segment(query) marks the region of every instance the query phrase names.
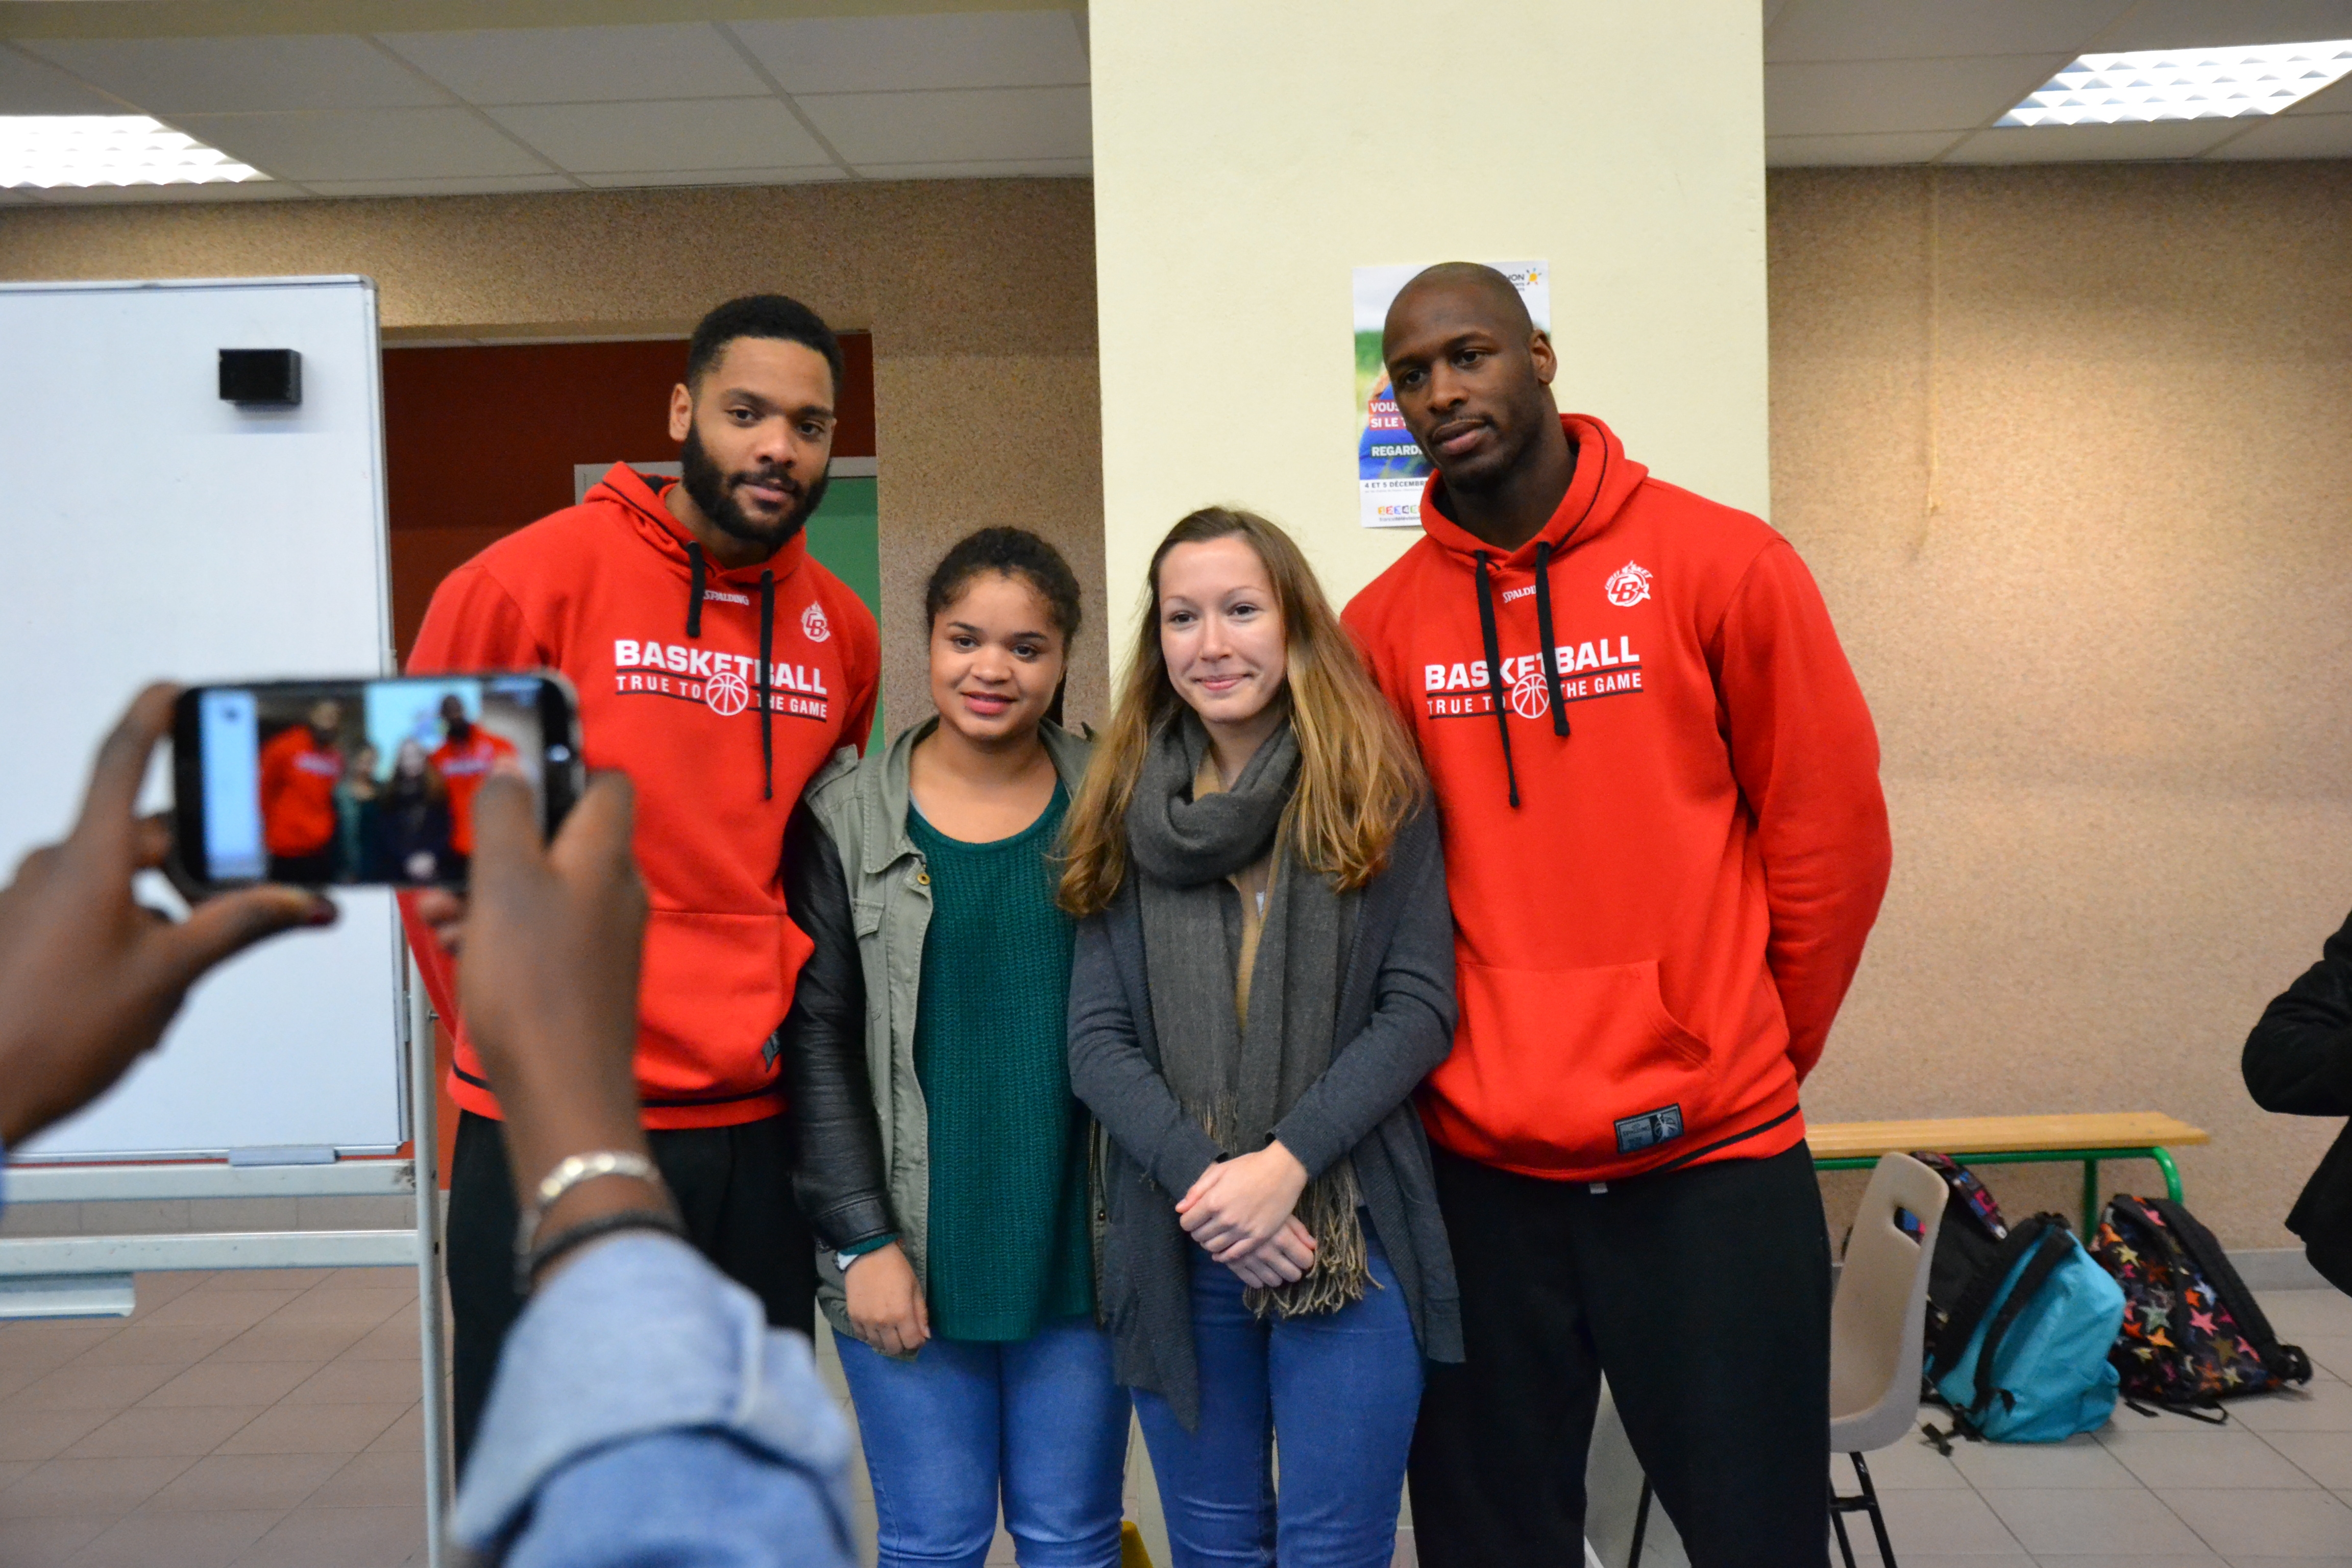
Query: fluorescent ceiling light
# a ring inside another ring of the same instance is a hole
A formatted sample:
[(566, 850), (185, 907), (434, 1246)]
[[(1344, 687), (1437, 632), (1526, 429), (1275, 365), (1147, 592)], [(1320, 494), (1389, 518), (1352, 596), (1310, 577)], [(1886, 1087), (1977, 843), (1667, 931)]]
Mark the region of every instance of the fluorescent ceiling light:
[(138, 115), (0, 116), (0, 185), (49, 188), (234, 183), (269, 179), (265, 174), (151, 118)]
[(2352, 69), (2352, 39), (2318, 42), (2086, 55), (2078, 58), (1996, 122), (2002, 127), (2129, 122), (2271, 115), (2328, 86)]

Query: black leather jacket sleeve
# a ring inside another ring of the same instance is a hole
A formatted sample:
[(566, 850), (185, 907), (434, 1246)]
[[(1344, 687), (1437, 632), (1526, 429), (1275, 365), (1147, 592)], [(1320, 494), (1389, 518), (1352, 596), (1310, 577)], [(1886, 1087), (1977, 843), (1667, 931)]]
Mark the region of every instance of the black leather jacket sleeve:
[(2253, 1100), (2268, 1111), (2331, 1117), (2352, 1115), (2352, 919), (2347, 923), (2326, 942), (2322, 959), (2270, 1004), (2248, 1038), (2242, 1058), (2242, 1072)]
[(866, 1053), (866, 994), (853, 910), (838, 850), (804, 801), (793, 810), (786, 834), (782, 876), (790, 917), (814, 946), (802, 968), (782, 1033), (795, 1150), (793, 1195), (821, 1245), (837, 1250), (896, 1230), (888, 1202), (880, 1134)]

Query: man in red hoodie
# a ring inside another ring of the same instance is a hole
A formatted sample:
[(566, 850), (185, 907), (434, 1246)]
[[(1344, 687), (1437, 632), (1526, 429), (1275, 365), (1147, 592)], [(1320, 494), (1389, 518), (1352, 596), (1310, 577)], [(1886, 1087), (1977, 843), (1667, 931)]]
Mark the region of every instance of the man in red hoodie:
[(448, 797), (451, 847), (456, 855), (469, 859), (473, 852), (472, 805), (474, 795), (493, 772), (516, 756), (516, 748), (509, 742), (473, 722), (462, 700), (454, 693), (444, 697), (438, 710), (446, 739), (429, 756), (427, 761), (445, 784)]
[(1417, 1539), (1429, 1568), (1550, 1568), (1580, 1561), (1587, 1449), (1603, 1373), (1643, 1466), (1697, 1565), (1821, 1564), (1827, 1550), (1829, 1242), (1798, 1105), (1884, 895), (1890, 854), (1874, 726), (1815, 585), (1790, 545), (1760, 521), (1652, 479), (1599, 420), (1556, 410), (1553, 349), (1499, 272), (1453, 263), (1421, 273), (1397, 299), (1385, 322), (1384, 356), (1405, 424), (1435, 468), (1422, 499), (1423, 538), (1351, 603), (1345, 616), (1423, 752), (1440, 806), (1456, 933), (1460, 1019), (1454, 1053), (1427, 1082), (1421, 1103), (1459, 1276), (1467, 1361), (1430, 1370), (1410, 1473)]
[[(670, 435), (682, 442), (682, 480), (665, 484), (617, 464), (583, 501), (505, 538), (455, 571), (435, 593), (410, 662), (412, 673), (560, 668), (578, 689), (585, 763), (629, 774), (637, 798), (635, 847), (652, 907), (644, 952), (635, 1074), (649, 1143), (694, 1244), (761, 1299), (774, 1325), (813, 1330), (814, 1240), (792, 1200), (777, 1034), (811, 943), (788, 919), (781, 883), (783, 829), (808, 778), (842, 745), (863, 746), (876, 713), (879, 650), (876, 619), (850, 589), (809, 555), (803, 530), (824, 489), (843, 362), (835, 336), (812, 310), (782, 296), (750, 296), (718, 307), (696, 328), (670, 409)], [(450, 1089), (462, 1110), (453, 1153), (446, 1256), (454, 1319), (454, 1416), (461, 1463), (495, 1372), (500, 1342), (522, 1304), (512, 1286), (517, 1215), (496, 1096), (459, 1019)], [(408, 926), (437, 1010), (455, 1018), (452, 963), (436, 933), (450, 930), (462, 909), (446, 894), (414, 899)]]

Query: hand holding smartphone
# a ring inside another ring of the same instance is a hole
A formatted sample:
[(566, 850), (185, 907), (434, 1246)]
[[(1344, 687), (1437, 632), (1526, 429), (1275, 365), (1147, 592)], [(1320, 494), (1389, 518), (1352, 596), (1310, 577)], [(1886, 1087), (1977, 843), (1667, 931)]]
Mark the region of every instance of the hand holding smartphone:
[(471, 811), (474, 795), (493, 773), (515, 773), (534, 786), (544, 834), (550, 839), (584, 787), (574, 694), (560, 673), (257, 682), (193, 688), (181, 694), (174, 711), (174, 839), (181, 871), (192, 883), (215, 889), (270, 881), (300, 886), (464, 887), (473, 846)]

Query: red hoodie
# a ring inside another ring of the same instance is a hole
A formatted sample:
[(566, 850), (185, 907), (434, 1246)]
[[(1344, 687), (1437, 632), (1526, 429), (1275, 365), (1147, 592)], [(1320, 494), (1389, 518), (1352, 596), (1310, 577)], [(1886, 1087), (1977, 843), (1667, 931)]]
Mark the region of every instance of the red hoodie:
[[(811, 943), (786, 917), (780, 861), (786, 821), (808, 778), (843, 744), (863, 747), (874, 718), (879, 660), (877, 624), (864, 604), (794, 538), (765, 563), (727, 571), (709, 564), (642, 475), (617, 464), (583, 500), (503, 539), (454, 572), (435, 593), (410, 661), (411, 673), (560, 668), (578, 689), (585, 764), (625, 772), (636, 789), (635, 851), (653, 906), (644, 950), (636, 1074), (645, 1125), (658, 1129), (723, 1127), (769, 1118), (782, 1110), (776, 1035)], [(499, 1110), (460, 1021), (450, 1091), (463, 1108), (495, 1118)], [(407, 928), (436, 1009), (456, 1018), (449, 956), (413, 918)], [(763, 725), (758, 673), (765, 651), (772, 692)]]
[[(1775, 1155), (1803, 1137), (1798, 1083), (1818, 1058), (1883, 897), (1891, 857), (1873, 723), (1814, 583), (1789, 543), (1760, 521), (1652, 479), (1598, 419), (1564, 416), (1577, 461), (1567, 496), (1538, 536), (1506, 556), (1451, 521), (1434, 476), (1421, 501), (1424, 537), (1351, 602), (1344, 616), (1418, 742), (1439, 799), (1456, 931), (1460, 1020), (1454, 1051), (1423, 1088), (1423, 1118), (1433, 1139), (1463, 1156), (1530, 1175), (1594, 1182), (1715, 1159)], [(1553, 679), (1538, 656), (1546, 643), (1558, 650)]]
[(306, 723), (296, 722), (259, 749), (259, 787), (266, 847), (272, 856), (293, 858), (310, 856), (324, 848), (334, 837), (339, 824), (333, 792), (344, 768), (341, 753), (331, 745), (319, 745)]

